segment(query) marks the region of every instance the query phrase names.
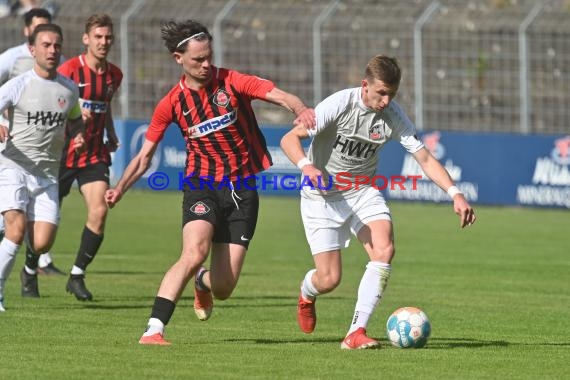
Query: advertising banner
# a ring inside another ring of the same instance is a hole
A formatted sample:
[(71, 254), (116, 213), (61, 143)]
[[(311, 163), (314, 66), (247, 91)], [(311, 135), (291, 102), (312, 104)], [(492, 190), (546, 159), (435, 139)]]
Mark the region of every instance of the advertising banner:
[[(470, 202), (478, 204), (555, 207), (570, 208), (570, 136), (538, 136), (532, 135), (473, 133), (431, 131), (420, 135), (427, 149), (442, 163), (458, 186)], [(387, 199), (436, 202), (449, 201), (449, 196), (427, 178), (414, 159), (396, 141), (391, 141), (380, 151), (377, 175), (373, 178), (375, 187), (382, 191)], [(133, 187), (158, 191), (167, 190), (180, 190), (183, 183), (186, 155), (184, 141), (177, 126), (172, 125), (167, 131), (146, 174)], [(274, 164), (269, 170), (257, 175), (257, 186), (261, 194), (298, 196), (299, 188), (309, 185), (302, 180), (298, 169), (288, 160), (279, 147), (280, 139), (290, 127), (267, 127), (263, 129)], [(120, 150), (114, 156), (112, 179), (116, 181), (130, 160), (138, 151), (143, 143), (147, 125), (145, 121), (130, 120), (116, 124), (123, 143)]]

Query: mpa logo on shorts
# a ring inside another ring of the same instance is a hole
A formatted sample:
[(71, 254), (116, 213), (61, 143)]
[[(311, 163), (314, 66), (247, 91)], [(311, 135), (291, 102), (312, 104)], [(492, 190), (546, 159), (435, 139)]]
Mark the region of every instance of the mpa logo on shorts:
[(207, 205), (200, 201), (199, 201), (194, 204), (194, 205), (190, 207), (190, 211), (195, 214), (198, 215), (203, 215), (209, 212), (211, 210), (210, 209)]

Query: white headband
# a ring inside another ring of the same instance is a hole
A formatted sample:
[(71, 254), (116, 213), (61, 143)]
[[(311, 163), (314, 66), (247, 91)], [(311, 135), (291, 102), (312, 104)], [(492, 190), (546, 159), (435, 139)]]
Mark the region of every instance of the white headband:
[(184, 39), (177, 44), (176, 48), (178, 48), (185, 43), (190, 40), (194, 39), (198, 39), (203, 36), (207, 36), (205, 32), (199, 32), (189, 37)]

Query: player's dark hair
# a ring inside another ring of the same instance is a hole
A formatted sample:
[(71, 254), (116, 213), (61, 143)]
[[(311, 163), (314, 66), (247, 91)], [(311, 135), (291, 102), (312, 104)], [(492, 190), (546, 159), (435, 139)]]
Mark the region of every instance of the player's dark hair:
[(42, 32), (53, 32), (59, 35), (62, 41), (63, 41), (63, 35), (62, 30), (60, 26), (52, 23), (53, 24), (41, 24), (37, 26), (29, 37), (29, 41), (28, 41), (30, 45), (34, 45), (37, 35)]
[(108, 27), (113, 30), (113, 24), (112, 20), (110, 16), (106, 14), (92, 14), (87, 20), (85, 26), (85, 33), (88, 34), (93, 28), (102, 27)]
[(34, 18), (43, 18), (47, 19), (50, 24), (52, 20), (52, 16), (51, 13), (47, 10), (43, 8), (34, 8), (26, 12), (23, 17), (24, 19), (25, 26), (29, 27), (32, 23)]
[(172, 53), (176, 52), (183, 53), (186, 49), (190, 39), (194, 39), (200, 41), (208, 40), (210, 43), (213, 39), (212, 36), (204, 25), (194, 20), (188, 20), (181, 22), (177, 22), (173, 20), (165, 21), (161, 26), (161, 37), (164, 41), (166, 48)]
[(396, 58), (380, 55), (371, 58), (366, 67), (365, 74), (366, 80), (375, 80), (373, 79), (381, 80), (386, 85), (392, 88), (396, 89), (399, 87), (401, 79), (401, 70), (397, 61)]

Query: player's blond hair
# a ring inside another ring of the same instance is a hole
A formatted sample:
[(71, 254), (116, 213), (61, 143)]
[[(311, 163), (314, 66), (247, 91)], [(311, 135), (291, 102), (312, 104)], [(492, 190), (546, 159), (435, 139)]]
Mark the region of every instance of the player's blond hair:
[(106, 14), (92, 14), (87, 20), (85, 26), (85, 34), (89, 34), (89, 33), (93, 28), (102, 27), (109, 27), (112, 31), (113, 27), (113, 23), (110, 16)]

